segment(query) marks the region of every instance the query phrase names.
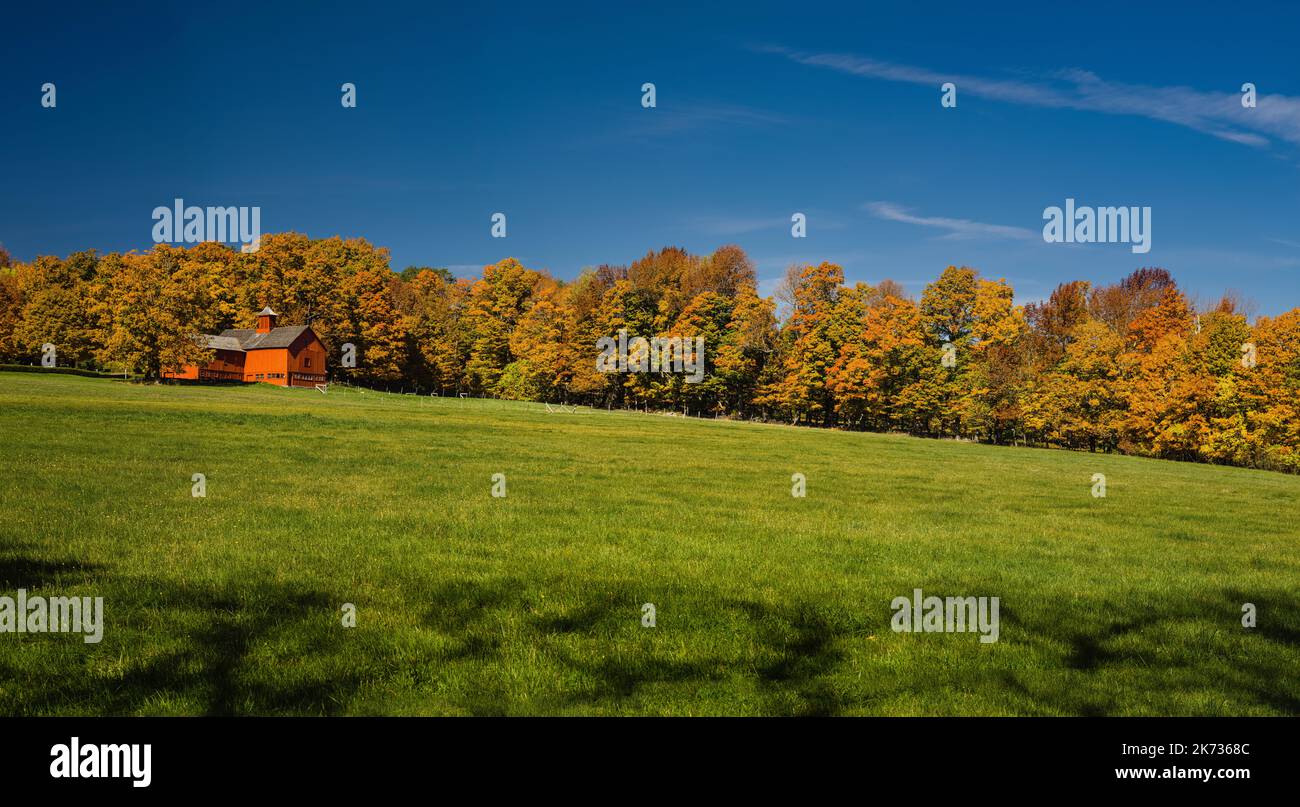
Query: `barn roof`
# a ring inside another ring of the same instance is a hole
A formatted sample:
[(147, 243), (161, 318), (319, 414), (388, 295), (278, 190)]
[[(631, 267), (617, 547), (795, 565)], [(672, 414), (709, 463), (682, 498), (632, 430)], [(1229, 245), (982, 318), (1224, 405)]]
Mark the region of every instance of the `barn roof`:
[(214, 349), (218, 349), (230, 351), (244, 352), (243, 347), (238, 339), (224, 335), (218, 336), (204, 335), (206, 342), (206, 347)]
[(253, 329), (227, 329), (218, 336), (209, 339), (232, 340), (238, 345), (238, 349), (246, 351), (259, 349), (288, 348), (303, 333), (311, 328), (307, 325), (277, 327), (266, 333), (259, 333)]

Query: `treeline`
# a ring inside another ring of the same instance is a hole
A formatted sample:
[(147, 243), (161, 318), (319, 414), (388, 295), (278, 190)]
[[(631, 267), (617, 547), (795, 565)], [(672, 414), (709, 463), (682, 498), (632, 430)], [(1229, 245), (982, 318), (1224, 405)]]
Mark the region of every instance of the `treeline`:
[[(59, 364), (156, 375), (209, 356), (192, 335), (253, 326), (254, 312), (269, 304), (285, 324), (310, 323), (329, 349), (331, 374), (369, 384), (398, 383), (430, 391), (690, 413), (1004, 443), (1044, 445), (1300, 471), (1300, 309), (1252, 323), (1231, 297), (1197, 308), (1164, 269), (1141, 268), (1115, 285), (1063, 284), (1045, 302), (1016, 306), (1011, 286), (965, 267), (949, 267), (914, 300), (894, 281), (846, 286), (841, 268), (829, 263), (792, 267), (772, 297), (759, 297), (754, 267), (740, 247), (726, 246), (705, 257), (666, 247), (626, 266), (601, 265), (566, 283), (510, 259), (484, 267), (481, 277), (456, 279), (447, 270), (416, 267), (392, 273), (387, 252), (362, 240), (322, 239), (288, 233), (264, 236), (256, 254), (209, 242), (186, 249), (162, 244), (145, 253), (99, 255), (92, 251), (17, 264), (0, 251), (0, 362), (37, 362), (46, 343), (56, 346)], [(705, 337), (705, 377), (689, 384), (682, 374), (597, 372), (597, 340), (625, 329), (631, 337)], [(356, 345), (357, 368), (342, 368), (339, 347)]]

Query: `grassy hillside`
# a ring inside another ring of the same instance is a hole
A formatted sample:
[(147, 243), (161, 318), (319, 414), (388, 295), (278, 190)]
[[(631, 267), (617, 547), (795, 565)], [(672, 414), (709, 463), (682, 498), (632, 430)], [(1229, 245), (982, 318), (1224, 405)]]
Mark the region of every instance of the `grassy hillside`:
[[(600, 411), (550, 415), (540, 404), (250, 387), (160, 387), (97, 379), (5, 373), (0, 376), (0, 591), (105, 597), (103, 642), (86, 645), (77, 635), (0, 635), (0, 714), (242, 714), (247, 713), (554, 714), (1298, 714), (1300, 706), (1300, 477), (1139, 459)], [(927, 594), (1001, 597), (1001, 641), (983, 645), (976, 634), (901, 634), (890, 631), (890, 600), (918, 588)], [(791, 497), (791, 474), (807, 475), (807, 498)], [(1091, 497), (1093, 473), (1107, 475), (1107, 498)], [(1241, 627), (1241, 606), (1258, 607), (1258, 627)], [(342, 604), (356, 604), (357, 627), (341, 626)], [(641, 626), (642, 603), (656, 605), (657, 627)], [(190, 495), (195, 472), (206, 474), (206, 498)], [(490, 495), (495, 473), (506, 474), (507, 497)]]

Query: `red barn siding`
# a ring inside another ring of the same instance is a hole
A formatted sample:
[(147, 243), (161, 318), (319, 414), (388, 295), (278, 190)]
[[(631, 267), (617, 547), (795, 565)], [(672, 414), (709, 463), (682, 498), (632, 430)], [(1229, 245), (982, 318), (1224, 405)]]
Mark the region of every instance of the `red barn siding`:
[(313, 332), (307, 331), (297, 338), (287, 351), (287, 365), (290, 385), (299, 386), (312, 386), (326, 381), (326, 352), (323, 345)]
[[(224, 339), (234, 339), (248, 348), (243, 351), (216, 349), (214, 358), (202, 367), (188, 366), (178, 371), (164, 373), (164, 377), (197, 380), (226, 380), (269, 383), (284, 386), (311, 386), (327, 381), (327, 354), (323, 345), (312, 329), (308, 328), (297, 335), (287, 347), (257, 347), (259, 340), (246, 331), (228, 331), (223, 334)], [(257, 335), (273, 334), (274, 315), (259, 315)]]

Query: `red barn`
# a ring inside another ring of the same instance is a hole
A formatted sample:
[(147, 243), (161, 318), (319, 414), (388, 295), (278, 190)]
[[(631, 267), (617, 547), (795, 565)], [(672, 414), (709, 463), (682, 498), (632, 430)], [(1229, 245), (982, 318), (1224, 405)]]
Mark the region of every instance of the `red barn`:
[(187, 366), (179, 373), (166, 373), (167, 377), (200, 380), (217, 380), (270, 383), (286, 386), (312, 386), (326, 381), (326, 350), (309, 325), (276, 327), (277, 314), (267, 307), (258, 313), (256, 329), (227, 329), (219, 335), (202, 335), (207, 347), (215, 350), (215, 357), (203, 367)]

